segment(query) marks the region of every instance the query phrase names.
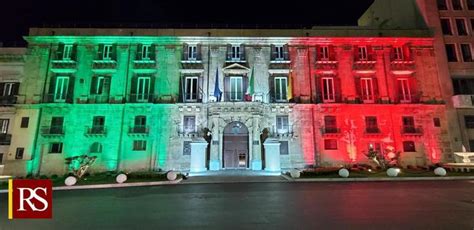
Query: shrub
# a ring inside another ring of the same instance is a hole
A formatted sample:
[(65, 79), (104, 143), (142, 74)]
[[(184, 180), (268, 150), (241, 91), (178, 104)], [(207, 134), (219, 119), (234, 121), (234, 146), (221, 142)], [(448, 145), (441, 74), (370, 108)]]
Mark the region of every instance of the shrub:
[(40, 177), (38, 178), (43, 179), (48, 179), (48, 176), (46, 175), (40, 175)]
[(55, 180), (58, 179), (58, 175), (54, 174), (52, 176), (51, 174), (51, 179)]

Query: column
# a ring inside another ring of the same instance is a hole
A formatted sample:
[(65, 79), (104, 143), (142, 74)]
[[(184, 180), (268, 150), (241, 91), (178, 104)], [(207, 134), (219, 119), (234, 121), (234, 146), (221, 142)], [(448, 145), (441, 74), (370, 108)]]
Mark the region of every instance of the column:
[(203, 172), (207, 171), (206, 166), (206, 150), (208, 143), (201, 137), (202, 138), (197, 138), (192, 140), (191, 147), (191, 153), (190, 172), (193, 173)]
[(254, 170), (262, 170), (261, 149), (260, 140), (259, 119), (257, 116), (253, 117), (253, 134), (251, 137), (251, 144), (250, 142), (252, 149), (252, 156), (251, 169)]
[(273, 138), (269, 138), (265, 141), (264, 145), (265, 151), (265, 171), (273, 172), (277, 172), (281, 171), (280, 156), (280, 145), (279, 141)]

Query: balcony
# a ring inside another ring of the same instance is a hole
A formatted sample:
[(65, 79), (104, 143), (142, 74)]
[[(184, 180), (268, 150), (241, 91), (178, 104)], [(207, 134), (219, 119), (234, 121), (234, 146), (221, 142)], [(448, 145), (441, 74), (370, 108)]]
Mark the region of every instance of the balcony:
[(53, 60), (52, 63), (52, 69), (62, 70), (75, 69), (76, 69), (77, 63), (75, 60), (69, 59), (63, 59), (59, 60)]
[(474, 95), (455, 95), (452, 97), (452, 101), (455, 108), (474, 108)]
[(202, 94), (201, 92), (199, 93), (185, 93), (180, 95), (178, 99), (178, 102), (181, 103), (202, 103)]
[(98, 104), (109, 103), (110, 96), (108, 95), (90, 95), (88, 98), (87, 103), (94, 104)]
[(251, 96), (247, 95), (246, 96), (244, 92), (240, 92), (226, 91), (223, 93), (224, 99), (225, 101), (230, 102), (251, 102), (252, 100)]
[(0, 105), (12, 105), (17, 103), (17, 96), (13, 95), (8, 95), (6, 96), (0, 96)]
[(324, 127), (322, 128), (321, 129), (321, 134), (326, 137), (332, 137), (341, 135), (341, 130), (339, 128), (333, 127)]
[(129, 94), (127, 100), (127, 102), (132, 103), (153, 103), (154, 101), (154, 95), (152, 94)]
[(319, 73), (325, 73), (332, 74), (338, 71), (338, 61), (334, 60), (326, 59), (320, 59), (315, 62), (315, 70)]
[(145, 125), (136, 125), (129, 128), (129, 135), (148, 135), (149, 133), (149, 127)]
[(423, 131), (421, 126), (417, 127), (413, 126), (402, 126), (401, 129), (401, 133), (402, 135), (411, 136), (418, 136), (423, 135)]
[(270, 132), (270, 136), (273, 137), (277, 137), (290, 138), (294, 136), (293, 126), (289, 125), (282, 125), (284, 126), (277, 127), (273, 126), (271, 131)]
[(117, 62), (114, 60), (111, 59), (107, 60), (94, 60), (93, 63), (93, 69), (96, 70), (105, 70), (116, 69), (117, 65)]
[(415, 62), (412, 60), (392, 60), (391, 63), (391, 70), (393, 74), (400, 75), (406, 75), (414, 73), (416, 69)]
[(43, 101), (45, 103), (73, 103), (73, 100), (71, 96), (70, 98), (68, 94), (46, 94), (45, 96), (44, 94)]
[(64, 127), (62, 126), (43, 126), (41, 129), (41, 134), (44, 136), (63, 136), (65, 134)]
[(370, 54), (364, 59), (358, 59), (360, 58), (355, 59), (353, 65), (353, 69), (355, 72), (362, 73), (375, 73), (376, 59), (376, 55), (374, 54)]
[(316, 104), (325, 103), (342, 103), (342, 95), (340, 94), (335, 94), (325, 95), (318, 94), (316, 98)]
[(139, 60), (134, 60), (133, 63), (133, 68), (136, 70), (143, 70), (156, 69), (157, 66), (156, 61), (157, 60), (151, 59), (141, 59)]
[(408, 94), (402, 94), (397, 96), (396, 102), (402, 104), (407, 104), (420, 103), (420, 96)]
[(378, 127), (369, 127), (365, 129), (364, 134), (364, 135), (369, 136), (377, 136), (382, 134), (381, 131)]
[(88, 136), (106, 136), (107, 132), (107, 131), (105, 126), (91, 126), (93, 127), (88, 127), (87, 126), (85, 135)]
[(285, 94), (270, 94), (270, 103), (286, 103), (290, 102), (288, 100), (288, 96)]
[(178, 137), (191, 138), (198, 137), (199, 135), (199, 134), (194, 126), (191, 127), (180, 125), (177, 127), (177, 131)]
[(11, 139), (12, 135), (10, 134), (0, 134), (0, 145), (10, 145), (11, 143)]

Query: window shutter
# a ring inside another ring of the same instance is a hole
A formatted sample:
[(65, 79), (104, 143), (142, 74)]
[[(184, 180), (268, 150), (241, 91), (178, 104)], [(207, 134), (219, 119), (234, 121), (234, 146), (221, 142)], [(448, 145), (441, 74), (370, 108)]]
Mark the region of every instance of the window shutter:
[(156, 46), (153, 44), (151, 44), (149, 50), (149, 56), (150, 60), (156, 60)]
[(288, 44), (285, 44), (283, 47), (283, 54), (284, 60), (290, 60), (289, 52), (289, 48)]
[(410, 46), (408, 44), (403, 46), (403, 50), (404, 60), (411, 61), (413, 60), (413, 58)]
[(225, 101), (229, 101), (230, 99), (230, 77), (224, 77), (224, 92), (225, 98), (224, 96)]
[(52, 76), (50, 79), (49, 90), (49, 94), (54, 94), (55, 87), (56, 85), (56, 81), (57, 77), (56, 76)]
[(410, 77), (408, 82), (409, 82), (410, 85), (409, 85), (411, 97), (413, 102), (419, 102), (421, 98), (419, 98), (420, 94), (419, 96), (417, 89), (416, 78), (412, 77)]
[(77, 44), (73, 44), (72, 49), (71, 56), (71, 60), (77, 61), (77, 46), (78, 46)]
[(373, 83), (373, 87), (374, 97), (376, 99), (379, 97), (378, 80), (377, 78), (372, 78)]
[(75, 78), (71, 76), (69, 76), (69, 82), (67, 96), (67, 101), (70, 103), (72, 103), (74, 99), (74, 89), (75, 81), (74, 83)]
[(186, 101), (184, 99), (185, 95), (184, 94), (185, 90), (184, 89), (185, 85), (184, 80), (185, 82), (184, 76), (180, 76), (179, 79), (179, 95), (178, 102), (184, 103), (182, 102)]
[(65, 44), (63, 43), (59, 43), (58, 46), (56, 53), (56, 60), (61, 60), (63, 59), (63, 55)]
[(0, 96), (7, 96), (5, 95), (4, 95), (5, 87), (5, 83), (0, 83), (0, 88), (1, 92), (0, 90)]
[(245, 55), (245, 45), (243, 44), (240, 45), (240, 51), (239, 49), (240, 53), (240, 60), (246, 60)]
[(18, 95), (19, 91), (19, 89), (20, 83), (14, 83), (12, 87), (11, 95)]
[(201, 47), (202, 47), (201, 44), (197, 44), (196, 49), (196, 59), (198, 60), (202, 60), (202, 59), (201, 52), (202, 54)]
[(93, 76), (92, 78), (91, 85), (90, 94), (93, 95), (97, 94), (97, 84), (98, 78), (97, 76)]
[(336, 56), (335, 47), (331, 45), (329, 47), (328, 45), (329, 59), (331, 61), (336, 61), (337, 56), (336, 58)]
[(242, 81), (243, 96), (244, 94), (245, 96), (246, 91), (247, 93), (247, 88), (249, 84), (249, 76), (247, 75), (248, 76), (243, 76)]
[(97, 55), (98, 55), (97, 58), (97, 60), (103, 60), (103, 54), (104, 48), (104, 44), (99, 44)]
[(272, 44), (271, 47), (271, 60), (275, 60), (276, 58), (277, 53), (276, 48), (276, 46)]
[(227, 60), (231, 60), (232, 58), (232, 46), (231, 44), (227, 44)]
[(133, 102), (135, 101), (136, 96), (137, 92), (138, 76), (133, 76), (131, 80), (130, 98), (129, 100)]
[(189, 55), (188, 52), (189, 52), (188, 49), (188, 44), (184, 43), (183, 46), (183, 56), (182, 60), (188, 60)]
[(392, 48), (390, 54), (390, 60), (392, 61), (396, 59), (396, 46), (395, 46), (393, 47)]
[(113, 44), (111, 50), (111, 59), (117, 61), (117, 45), (115, 44)]
[(353, 52), (354, 54), (353, 53), (354, 59), (355, 61), (359, 61), (359, 46), (354, 46)]
[(197, 98), (201, 101), (202, 101), (203, 87), (203, 77), (201, 76), (199, 77), (198, 78), (198, 90), (197, 94), (198, 92)]
[(159, 93), (155, 92), (155, 76), (150, 76), (150, 85), (149, 96), (150, 100), (154, 101), (155, 98), (158, 98), (158, 94)]
[[(362, 82), (360, 77), (356, 77), (354, 80), (355, 84), (356, 92), (358, 98), (362, 98), (363, 94), (362, 96)], [(336, 85), (336, 82), (335, 83)]]
[(276, 98), (274, 97), (276, 97), (275, 92), (275, 87), (274, 80), (275, 82), (275, 77), (271, 76), (269, 78), (270, 99), (270, 103), (271, 103), (275, 102)]
[(376, 60), (375, 53), (372, 46), (367, 46), (367, 60), (371, 61)]
[(137, 51), (136, 60), (142, 60), (143, 54), (143, 44), (138, 44), (137, 47)]
[(322, 86), (323, 86), (322, 82), (322, 78), (318, 77), (316, 77), (315, 80), (316, 87), (315, 85), (316, 91), (316, 101), (318, 102), (322, 102), (323, 99), (322, 94), (323, 91)]
[(339, 77), (334, 77), (333, 80), (334, 78), (335, 98), (337, 102), (340, 102), (342, 98), (341, 84), (341, 81)]

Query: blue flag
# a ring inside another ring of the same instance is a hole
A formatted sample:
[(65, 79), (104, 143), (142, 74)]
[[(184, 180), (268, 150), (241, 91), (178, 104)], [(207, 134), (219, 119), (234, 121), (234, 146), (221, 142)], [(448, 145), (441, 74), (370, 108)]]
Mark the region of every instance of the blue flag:
[(219, 85), (219, 81), (218, 68), (216, 68), (215, 86), (214, 91), (214, 96), (216, 97), (216, 101), (219, 102), (221, 101), (222, 91), (220, 89)]

